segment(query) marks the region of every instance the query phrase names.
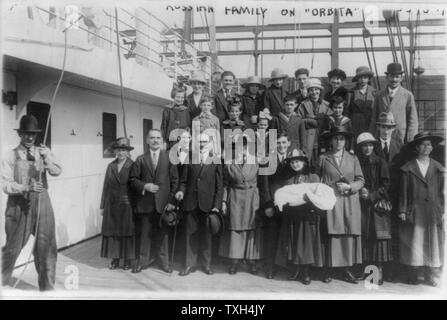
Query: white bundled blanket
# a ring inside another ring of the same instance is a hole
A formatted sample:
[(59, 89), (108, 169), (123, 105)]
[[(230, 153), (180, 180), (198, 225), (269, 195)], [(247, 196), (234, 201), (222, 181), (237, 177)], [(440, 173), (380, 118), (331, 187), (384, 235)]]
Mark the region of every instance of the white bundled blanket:
[(313, 204), (318, 208), (322, 210), (331, 210), (335, 206), (336, 200), (335, 194), (332, 188), (322, 183), (302, 183), (300, 184), (294, 184), (285, 186), (277, 190), (274, 195), (274, 203), (278, 206), (280, 211), (283, 211), (283, 206), (288, 203), (291, 206), (299, 206), (305, 204), (304, 196), (306, 195)]

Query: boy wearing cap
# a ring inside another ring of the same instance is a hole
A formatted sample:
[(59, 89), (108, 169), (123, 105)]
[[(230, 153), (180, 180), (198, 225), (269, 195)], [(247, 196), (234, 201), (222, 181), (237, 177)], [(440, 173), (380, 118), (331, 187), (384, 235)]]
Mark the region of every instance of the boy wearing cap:
[(314, 170), (317, 164), (319, 152), (319, 137), (321, 133), (328, 129), (327, 126), (327, 116), (331, 115), (332, 111), (330, 110), (328, 102), (322, 99), (321, 94), (323, 88), (319, 79), (311, 78), (308, 82), (308, 91), (309, 95), (307, 99), (302, 102), (297, 111), (298, 117), (304, 121), (306, 131), (303, 150), (309, 158), (311, 170)]
[(229, 118), (229, 103), (234, 96), (233, 88), (236, 78), (233, 72), (229, 71), (224, 71), (221, 75), (221, 80), (222, 88), (218, 90), (215, 96), (215, 101), (214, 101), (216, 117), (217, 116), (221, 122)]
[[(20, 128), (16, 129), (20, 138), (20, 144), (15, 148), (7, 153), (2, 163), (2, 180), (3, 190), (8, 196), (5, 218), (6, 243), (2, 250), (2, 285), (7, 285), (12, 275), (16, 261), (32, 233), (35, 237), (34, 261), (38, 275), (38, 283), (40, 291), (52, 290), (55, 282), (57, 251), (54, 214), (48, 192), (48, 185), (46, 175), (47, 171), (51, 176), (59, 176), (62, 170), (55, 160), (51, 150), (43, 145), (39, 147), (35, 146), (37, 135), (40, 131), (37, 119), (31, 115), (24, 115), (20, 121)], [(38, 225), (37, 235), (35, 232)]]
[(295, 92), (291, 93), (291, 96), (295, 96), (297, 100), (298, 105), (308, 97), (307, 87), (309, 78), (309, 70), (305, 68), (300, 68), (296, 70), (295, 75), (296, 83), (298, 83), (298, 88)]
[(206, 83), (205, 77), (201, 73), (197, 72), (198, 73), (194, 73), (188, 83), (192, 86), (193, 92), (187, 96), (186, 102), (188, 106), (190, 111), (191, 119), (193, 119), (200, 114), (201, 110), (200, 111), (200, 106), (203, 96), (203, 91), (205, 87)]
[(396, 131), (400, 142), (405, 143), (412, 140), (418, 129), (418, 117), (414, 97), (412, 93), (401, 86), (402, 77), (403, 72), (402, 67), (399, 63), (390, 63), (387, 67), (387, 72), (385, 72), (388, 83), (387, 87), (376, 95), (374, 101), (371, 120), (369, 130), (372, 134), (376, 133), (376, 123), (380, 114), (383, 112), (389, 112), (393, 114), (396, 125)]
[(256, 127), (259, 112), (263, 109), (263, 97), (258, 90), (265, 90), (265, 87), (262, 83), (260, 78), (256, 76), (251, 76), (242, 86), (245, 90), (241, 98), (242, 100), (242, 118), (247, 128), (255, 129)]
[(356, 82), (356, 87), (353, 89), (348, 102), (346, 110), (346, 114), (352, 121), (352, 130), (356, 137), (363, 132), (369, 127), (371, 121), (374, 98), (376, 94), (376, 90), (371, 86), (369, 84), (370, 80), (374, 75), (368, 67), (361, 66), (356, 69), (356, 74), (351, 81)]

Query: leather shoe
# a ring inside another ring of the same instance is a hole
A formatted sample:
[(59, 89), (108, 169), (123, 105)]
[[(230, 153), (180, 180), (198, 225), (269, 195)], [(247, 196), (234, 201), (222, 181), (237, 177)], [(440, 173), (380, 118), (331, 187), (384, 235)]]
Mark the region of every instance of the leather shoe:
[(126, 260), (124, 261), (123, 270), (129, 270), (131, 268), (131, 264), (129, 260)]
[(118, 268), (119, 264), (119, 259), (112, 259), (111, 264), (110, 262), (109, 268), (110, 270), (114, 270)]
[(322, 282), (324, 283), (328, 283), (332, 282), (332, 278), (330, 274), (331, 273), (326, 273), (323, 277)]
[(288, 280), (297, 280), (299, 278), (300, 274), (300, 272), (298, 271), (294, 272), (296, 273), (291, 274), (288, 278)]
[(250, 269), (250, 273), (254, 275), (257, 275), (258, 274), (258, 270), (256, 266), (257, 265), (252, 265)]
[(214, 271), (210, 268), (212, 267), (208, 267), (207, 266), (203, 267), (203, 272), (208, 275), (213, 275), (214, 273)]
[(163, 271), (164, 272), (168, 273), (172, 273), (173, 271), (172, 267), (168, 266), (159, 266), (159, 269)]
[(184, 269), (179, 273), (179, 276), (186, 276), (196, 271), (196, 268), (194, 267), (188, 267)]
[(232, 275), (236, 274), (237, 272), (237, 264), (232, 264), (229, 269), (229, 274)]
[(303, 274), (302, 279), (301, 277), (301, 282), (305, 285), (309, 285), (311, 283), (311, 279), (309, 275), (307, 274)]
[(273, 270), (268, 270), (266, 274), (266, 278), (268, 279), (272, 279), (274, 278), (274, 274)]
[(343, 279), (347, 282), (354, 284), (358, 284), (358, 282), (354, 275), (348, 270), (346, 270), (344, 274), (344, 275)]

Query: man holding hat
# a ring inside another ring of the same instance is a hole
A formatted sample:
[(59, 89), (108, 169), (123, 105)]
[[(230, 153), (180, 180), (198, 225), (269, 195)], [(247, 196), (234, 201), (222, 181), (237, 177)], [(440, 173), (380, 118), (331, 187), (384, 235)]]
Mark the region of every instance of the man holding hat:
[(203, 74), (199, 72), (195, 72), (191, 77), (188, 83), (192, 86), (193, 92), (187, 96), (186, 101), (190, 111), (191, 119), (193, 119), (200, 114), (201, 110), (199, 107), (203, 96), (203, 91), (206, 85), (206, 80)]
[(346, 113), (347, 117), (351, 119), (352, 123), (352, 130), (356, 137), (363, 132), (369, 127), (371, 120), (373, 104), (376, 91), (373, 87), (369, 85), (370, 80), (374, 75), (368, 67), (364, 66), (361, 66), (356, 69), (356, 74), (351, 80), (356, 83), (356, 87), (352, 91), (349, 101), (347, 103)]
[(298, 89), (294, 92), (290, 94), (295, 97), (296, 97), (298, 104), (298, 105), (308, 97), (307, 87), (309, 78), (309, 70), (305, 68), (300, 68), (296, 70), (295, 75), (296, 83), (298, 83)]
[(323, 87), (320, 80), (316, 78), (309, 79), (307, 88), (309, 95), (307, 99), (302, 102), (297, 111), (298, 117), (304, 120), (306, 136), (304, 140), (304, 145), (302, 149), (309, 158), (310, 162), (310, 168), (314, 169), (318, 160), (319, 150), (319, 137), (321, 133), (328, 129), (325, 127), (327, 122), (326, 119), (332, 112), (327, 101), (322, 99), (321, 94)]
[(387, 67), (387, 72), (385, 72), (388, 82), (387, 87), (376, 95), (374, 101), (369, 131), (374, 134), (376, 131), (376, 123), (380, 114), (383, 112), (389, 112), (393, 114), (396, 124), (396, 131), (401, 142), (404, 143), (411, 141), (418, 130), (418, 117), (414, 97), (412, 93), (401, 86), (402, 77), (403, 72), (402, 67), (399, 63), (390, 63)]
[(9, 283), (16, 261), (22, 249), (26, 244), (31, 234), (35, 236), (34, 255), (34, 260), (38, 276), (38, 284), (41, 291), (53, 289), (55, 281), (55, 272), (57, 256), (57, 247), (56, 243), (54, 214), (48, 192), (48, 185), (46, 177), (46, 172), (53, 176), (59, 176), (62, 171), (60, 166), (55, 162), (54, 157), (50, 149), (43, 145), (39, 147), (35, 146), (37, 134), (41, 132), (39, 128), (37, 119), (31, 115), (24, 115), (20, 121), (20, 128), (16, 129), (20, 138), (20, 145), (8, 152), (2, 163), (2, 178), (3, 190), (8, 196), (5, 225), (6, 237), (6, 243), (2, 250), (2, 278), (4, 286)]
[(265, 90), (265, 86), (263, 85), (260, 77), (254, 76), (250, 76), (247, 80), (242, 86), (245, 90), (242, 96), (242, 105), (243, 113), (242, 117), (246, 127), (249, 128), (255, 129), (257, 124), (258, 116), (259, 112), (264, 108), (262, 106), (263, 102), (263, 98), (259, 91), (260, 90)]
[(286, 113), (285, 107), (283, 101), (283, 99), (289, 94), (283, 86), (284, 80), (288, 76), (280, 68), (276, 68), (272, 70), (270, 79), (268, 80), (273, 84), (265, 91), (264, 98), (264, 107), (269, 109), (273, 116), (278, 117), (280, 112)]

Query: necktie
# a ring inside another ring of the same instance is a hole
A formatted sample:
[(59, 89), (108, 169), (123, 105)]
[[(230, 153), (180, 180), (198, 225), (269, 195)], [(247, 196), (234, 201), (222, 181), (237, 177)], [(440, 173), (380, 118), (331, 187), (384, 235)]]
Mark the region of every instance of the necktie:
[(384, 144), (384, 150), (385, 158), (388, 163), (389, 160), (389, 149), (388, 144), (386, 141)]
[(152, 156), (152, 160), (154, 168), (154, 170), (156, 170), (158, 162), (158, 160), (157, 153), (155, 152), (153, 152)]
[(34, 156), (31, 152), (31, 150), (29, 147), (26, 152), (26, 157), (27, 161), (35, 161), (35, 157)]

